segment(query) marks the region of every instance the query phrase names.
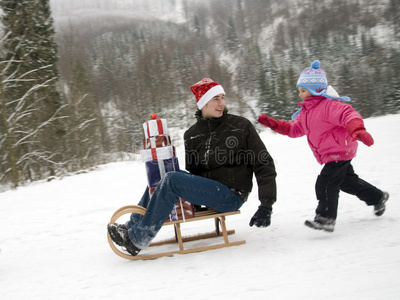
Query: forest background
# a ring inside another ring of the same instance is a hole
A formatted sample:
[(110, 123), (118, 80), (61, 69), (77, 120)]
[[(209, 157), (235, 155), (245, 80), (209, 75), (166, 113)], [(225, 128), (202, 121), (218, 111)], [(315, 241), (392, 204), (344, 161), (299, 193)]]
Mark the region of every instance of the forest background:
[(34, 181), (86, 170), (97, 165), (121, 159), (132, 159), (142, 146), (143, 132), (142, 125), (154, 112), (167, 119), (174, 144), (181, 143), (180, 131), (194, 123), (195, 101), (189, 86), (205, 77), (212, 78), (224, 87), (230, 112), (246, 116), (255, 123), (257, 115), (262, 112), (287, 121), (297, 109), (299, 100), (295, 86), (299, 73), (315, 59), (319, 59), (328, 75), (329, 82), (341, 94), (352, 98), (351, 104), (365, 117), (399, 113), (400, 106), (400, 2), (396, 0), (154, 0), (0, 0), (1, 17), (0, 62), (0, 191)]

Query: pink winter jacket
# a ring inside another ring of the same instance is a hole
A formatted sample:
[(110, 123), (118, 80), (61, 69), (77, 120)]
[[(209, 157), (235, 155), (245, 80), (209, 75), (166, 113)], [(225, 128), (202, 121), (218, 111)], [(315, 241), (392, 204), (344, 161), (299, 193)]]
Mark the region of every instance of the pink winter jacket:
[(322, 96), (306, 98), (303, 103), (299, 103), (302, 107), (301, 112), (294, 121), (290, 122), (290, 130), (288, 136), (294, 138), (306, 135), (310, 147), (319, 164), (323, 164), (334, 161), (338, 161), (349, 160), (355, 157), (358, 145), (346, 131), (346, 124), (353, 119), (362, 119), (359, 113), (354, 110), (352, 106), (343, 103), (337, 100), (328, 99)]

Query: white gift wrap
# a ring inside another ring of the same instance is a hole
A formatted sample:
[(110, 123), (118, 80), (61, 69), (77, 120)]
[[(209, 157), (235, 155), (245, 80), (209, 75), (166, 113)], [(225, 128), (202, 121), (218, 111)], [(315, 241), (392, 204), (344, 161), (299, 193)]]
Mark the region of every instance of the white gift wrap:
[(143, 162), (153, 161), (158, 160), (163, 160), (170, 159), (174, 157), (175, 157), (175, 147), (173, 146), (167, 146), (165, 147), (155, 148), (143, 150), (139, 151)]
[(160, 135), (168, 135), (168, 132), (167, 123), (166, 119), (153, 119), (143, 123), (143, 127), (145, 135), (145, 138), (147, 138)]

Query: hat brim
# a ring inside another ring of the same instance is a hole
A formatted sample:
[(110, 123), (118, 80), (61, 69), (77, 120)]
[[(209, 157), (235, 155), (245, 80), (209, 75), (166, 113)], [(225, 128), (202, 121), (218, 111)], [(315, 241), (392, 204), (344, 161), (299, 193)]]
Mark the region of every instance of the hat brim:
[(225, 94), (225, 92), (222, 86), (220, 85), (216, 85), (210, 89), (201, 97), (197, 103), (198, 108), (201, 109), (214, 97), (217, 95), (222, 94), (220, 93)]

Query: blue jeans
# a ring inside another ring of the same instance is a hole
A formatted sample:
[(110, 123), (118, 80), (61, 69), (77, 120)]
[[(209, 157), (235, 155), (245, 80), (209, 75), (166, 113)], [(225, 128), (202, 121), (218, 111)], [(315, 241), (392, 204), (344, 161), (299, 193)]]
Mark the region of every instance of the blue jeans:
[(194, 175), (184, 171), (177, 171), (173, 172), (168, 172), (161, 180), (151, 197), (150, 196), (147, 187), (138, 205), (145, 207), (147, 210), (145, 215), (131, 214), (130, 220), (125, 224), (128, 229), (128, 235), (134, 245), (141, 249), (147, 248), (160, 229), (172, 210), (179, 197), (195, 205), (203, 205), (220, 212), (226, 212), (238, 210), (243, 205), (244, 201), (240, 198), (227, 186), (216, 181), (199, 176)]

